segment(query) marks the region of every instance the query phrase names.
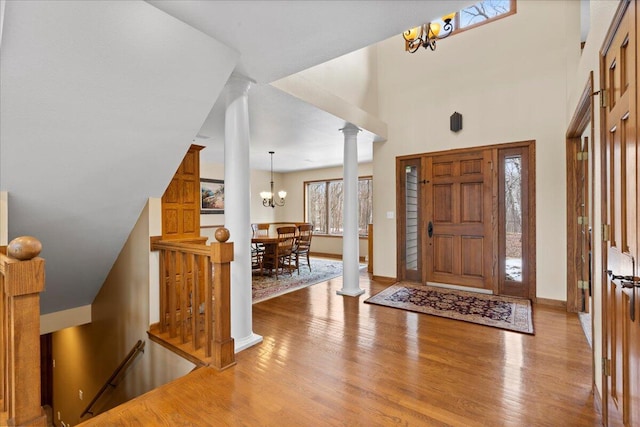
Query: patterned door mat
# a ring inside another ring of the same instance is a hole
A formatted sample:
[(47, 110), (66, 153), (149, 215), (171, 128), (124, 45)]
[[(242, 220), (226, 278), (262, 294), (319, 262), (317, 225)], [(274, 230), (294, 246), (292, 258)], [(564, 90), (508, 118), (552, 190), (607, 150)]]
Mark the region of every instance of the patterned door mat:
[(365, 303), (375, 304), (464, 321), (529, 334), (534, 334), (531, 300), (518, 298), (470, 292), (404, 282), (399, 282), (366, 300)]

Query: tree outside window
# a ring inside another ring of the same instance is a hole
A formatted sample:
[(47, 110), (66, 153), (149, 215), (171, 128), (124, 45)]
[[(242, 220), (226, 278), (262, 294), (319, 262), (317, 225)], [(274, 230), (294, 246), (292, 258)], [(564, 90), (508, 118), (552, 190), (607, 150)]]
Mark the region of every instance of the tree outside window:
[[(344, 189), (343, 180), (329, 180), (325, 181), (305, 182), (306, 206), (305, 213), (307, 222), (314, 224), (314, 234), (343, 235), (343, 221)], [(372, 177), (359, 178), (358, 185), (358, 195), (359, 203), (358, 214), (359, 236), (368, 236), (368, 224), (372, 222)]]
[[(457, 12), (455, 17), (452, 22), (453, 28), (453, 33), (472, 27), (478, 26), (515, 13), (516, 9), (516, 0), (484, 0)], [(430, 22), (439, 24), (440, 28), (444, 28), (445, 22), (440, 18), (430, 20)]]
[(466, 28), (511, 12), (512, 8), (512, 0), (485, 0), (479, 2), (460, 11), (457, 15), (457, 24), (456, 28)]

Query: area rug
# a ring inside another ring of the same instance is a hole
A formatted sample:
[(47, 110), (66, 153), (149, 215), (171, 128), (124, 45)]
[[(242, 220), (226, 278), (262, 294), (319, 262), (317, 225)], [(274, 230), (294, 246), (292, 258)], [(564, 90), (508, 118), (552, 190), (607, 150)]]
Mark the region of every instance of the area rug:
[(365, 303), (375, 304), (464, 321), (529, 334), (534, 334), (531, 300), (469, 292), (403, 282), (399, 282), (366, 300)]
[(279, 274), (276, 280), (275, 275), (269, 276), (262, 276), (258, 273), (253, 273), (252, 290), (252, 299), (254, 304), (272, 298), (328, 280), (342, 275), (342, 261), (335, 261), (311, 258), (311, 273), (306, 265), (301, 265), (299, 276), (297, 272), (290, 274)]

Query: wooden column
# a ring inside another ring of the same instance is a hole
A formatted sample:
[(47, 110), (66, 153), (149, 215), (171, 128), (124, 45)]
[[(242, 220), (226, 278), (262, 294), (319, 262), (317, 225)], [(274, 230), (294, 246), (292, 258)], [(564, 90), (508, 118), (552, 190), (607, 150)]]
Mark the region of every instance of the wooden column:
[(215, 233), (216, 242), (211, 243), (211, 258), (213, 266), (213, 286), (214, 288), (213, 293), (215, 310), (213, 310), (214, 316), (214, 339), (212, 352), (213, 366), (219, 370), (222, 370), (235, 365), (235, 351), (234, 340), (231, 336), (231, 302), (230, 295), (231, 273), (230, 264), (234, 257), (234, 247), (233, 243), (226, 243), (230, 235), (226, 228), (219, 228)]
[[(3, 344), (5, 351), (3, 387), (6, 393), (4, 397), (7, 411), (7, 426), (47, 426), (47, 420), (40, 404), (41, 393), (40, 364), (40, 314), (39, 293), (44, 290), (45, 260), (36, 256), (40, 252), (41, 244), (34, 238), (23, 237), (16, 239), (9, 244), (7, 252), (9, 256), (0, 253), (0, 274), (4, 275), (3, 314)], [(38, 250), (31, 250), (36, 246)]]

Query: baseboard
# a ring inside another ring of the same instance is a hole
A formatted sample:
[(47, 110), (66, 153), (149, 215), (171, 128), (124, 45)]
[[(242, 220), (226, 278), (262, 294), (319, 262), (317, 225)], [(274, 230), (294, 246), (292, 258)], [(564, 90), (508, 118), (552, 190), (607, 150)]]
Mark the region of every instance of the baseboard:
[(397, 278), (394, 277), (390, 277), (373, 275), (372, 278), (374, 281), (383, 282), (393, 283), (397, 281)]
[(597, 411), (600, 416), (601, 422), (602, 424), (602, 413), (603, 415), (602, 408), (603, 408), (602, 401), (599, 391), (595, 383), (593, 383), (592, 387), (592, 391), (594, 398), (594, 405)]
[(325, 253), (319, 252), (310, 252), (310, 256), (322, 257), (325, 258), (342, 259), (342, 255), (340, 254)]
[[(342, 255), (340, 254), (325, 253), (319, 252), (310, 252), (310, 256), (314, 256), (319, 257), (337, 259), (342, 259)], [(359, 260), (361, 263), (365, 263), (366, 261), (365, 257), (360, 255)]]
[(551, 299), (541, 298), (537, 298), (535, 302), (538, 304), (562, 308), (566, 309), (567, 305), (566, 301)]

